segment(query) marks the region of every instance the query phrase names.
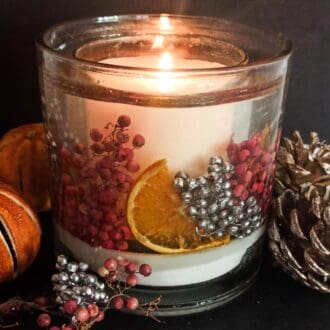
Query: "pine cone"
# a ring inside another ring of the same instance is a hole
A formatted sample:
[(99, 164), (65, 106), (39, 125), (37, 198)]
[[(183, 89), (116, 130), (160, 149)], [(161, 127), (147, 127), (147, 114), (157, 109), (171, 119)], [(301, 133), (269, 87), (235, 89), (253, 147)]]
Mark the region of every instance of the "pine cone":
[(321, 196), (326, 193), (325, 189), (330, 183), (330, 146), (323, 141), (321, 142), (316, 132), (310, 132), (311, 144), (305, 144), (302, 139), (299, 132), (295, 131), (292, 135), (292, 140), (283, 137), (281, 145), (278, 149), (276, 175), (274, 189), (275, 195), (279, 196), (287, 187), (298, 193), (306, 193), (312, 186), (316, 187)]
[(307, 194), (299, 194), (290, 189), (284, 190), (280, 196), (273, 200), (274, 211), (268, 227), (269, 241), (270, 248), (275, 259), (283, 268), (288, 273), (294, 278), (307, 286), (322, 292), (330, 293), (330, 206), (329, 189), (325, 196), (321, 197), (316, 187), (312, 187)]

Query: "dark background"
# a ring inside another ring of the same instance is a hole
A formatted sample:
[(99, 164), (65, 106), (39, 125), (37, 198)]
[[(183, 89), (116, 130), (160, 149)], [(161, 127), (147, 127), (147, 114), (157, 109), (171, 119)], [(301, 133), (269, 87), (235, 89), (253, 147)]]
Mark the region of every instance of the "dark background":
[[(322, 137), (329, 140), (330, 134), (328, 127), (330, 115), (328, 109), (330, 98), (329, 88), (330, 64), (329, 58), (330, 50), (330, 0), (157, 0), (52, 0), (0, 0), (1, 80), (0, 97), (1, 101), (0, 124), (0, 134), (11, 128), (23, 123), (41, 121), (41, 116), (34, 42), (34, 37), (47, 27), (62, 20), (91, 16), (136, 13), (156, 13), (163, 12), (172, 13), (216, 16), (246, 23), (284, 33), (293, 41), (295, 47), (284, 127), (285, 135), (294, 129), (299, 129), (306, 134), (311, 130), (318, 130)], [(159, 325), (149, 320), (113, 313), (99, 329), (128, 330), (168, 329), (173, 330), (200, 329), (213, 330), (219, 329), (228, 330), (323, 330), (328, 327), (330, 304), (329, 296), (323, 295), (303, 287), (292, 280), (282, 272), (273, 268), (270, 255), (266, 252), (263, 266), (255, 284), (247, 293), (223, 308), (211, 312), (184, 318), (173, 318)], [(16, 281), (0, 286), (0, 301), (14, 295), (35, 295), (48, 287), (53, 255), (50, 237), (49, 219), (42, 219), (45, 229), (43, 246), (39, 258), (24, 276), (19, 277)], [(22, 325), (21, 329), (35, 329), (34, 320), (28, 317)]]
[(326, 0), (98, 0), (0, 0), (1, 80), (0, 98), (2, 103), (0, 135), (8, 129), (23, 123), (40, 121), (41, 119), (34, 41), (35, 36), (43, 31), (46, 27), (63, 20), (92, 16), (134, 13), (157, 13), (161, 12), (212, 16), (216, 16), (238, 21), (284, 33), (292, 40), (295, 46), (290, 85), (284, 127), (284, 131), (287, 135), (291, 130), (298, 129), (306, 133), (312, 130), (317, 130), (325, 140), (330, 138), (328, 127), (330, 116), (328, 104), (330, 100), (329, 86), (330, 66), (329, 56), (330, 52), (330, 1)]

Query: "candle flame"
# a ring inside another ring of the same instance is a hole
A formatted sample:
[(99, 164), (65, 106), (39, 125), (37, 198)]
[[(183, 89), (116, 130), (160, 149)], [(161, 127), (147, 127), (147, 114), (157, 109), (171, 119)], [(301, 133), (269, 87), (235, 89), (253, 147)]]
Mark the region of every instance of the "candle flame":
[(172, 29), (172, 25), (171, 27), (170, 21), (168, 16), (163, 15), (163, 16), (160, 17), (160, 30), (165, 31), (170, 30)]
[(168, 52), (164, 52), (161, 57), (159, 65), (160, 69), (164, 70), (168, 70), (173, 68), (173, 62), (171, 54)]
[(158, 34), (155, 38), (152, 48), (163, 48), (164, 38), (163, 36), (159, 35)]
[(160, 91), (165, 92), (171, 89), (172, 83), (173, 83), (172, 74), (172, 73), (168, 71), (170, 70), (174, 67), (173, 62), (172, 55), (168, 52), (164, 52), (160, 58), (159, 67), (162, 71), (163, 72), (158, 72), (157, 77), (157, 86)]

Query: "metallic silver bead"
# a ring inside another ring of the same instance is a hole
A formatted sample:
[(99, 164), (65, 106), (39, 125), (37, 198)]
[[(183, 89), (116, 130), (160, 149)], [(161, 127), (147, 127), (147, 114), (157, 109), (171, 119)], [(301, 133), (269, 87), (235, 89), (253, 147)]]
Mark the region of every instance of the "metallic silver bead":
[(216, 228), (214, 223), (209, 223), (206, 229), (207, 229), (208, 232), (213, 232), (215, 229)]
[(223, 164), (223, 160), (221, 156), (214, 156), (210, 158), (209, 163), (211, 165), (212, 165), (216, 164), (221, 165)]
[(105, 284), (102, 282), (97, 282), (97, 285), (98, 289), (103, 290), (105, 289)]
[(220, 173), (222, 169), (222, 167), (217, 164), (213, 164), (215, 165), (209, 165), (208, 168), (208, 173), (213, 173), (211, 172)]
[(53, 274), (51, 278), (52, 282), (58, 282), (59, 281), (59, 277), (58, 274)]
[(238, 226), (232, 225), (233, 226), (229, 226), (228, 229), (230, 235), (234, 235), (238, 233), (239, 229)]
[(78, 266), (80, 271), (85, 272), (88, 270), (89, 266), (87, 263), (81, 262), (80, 262)]
[(84, 272), (81, 272), (77, 273), (80, 279), (80, 281), (84, 281), (83, 280), (87, 274)]
[(194, 206), (188, 206), (187, 209), (187, 213), (191, 216), (196, 216), (198, 213), (198, 211), (196, 207)]
[(199, 222), (198, 226), (199, 224), (199, 227), (204, 229), (207, 228), (210, 222), (206, 219), (202, 220), (201, 222)]
[(82, 301), (82, 297), (81, 297), (78, 295), (72, 294), (71, 298), (75, 300), (78, 306), (79, 305), (80, 305)]
[(231, 207), (230, 208), (234, 206), (234, 202), (233, 199), (229, 199), (228, 204), (227, 202), (227, 207)]
[(260, 220), (260, 216), (256, 215), (255, 215), (249, 219), (252, 221), (250, 222), (255, 223)]
[(176, 173), (175, 178), (177, 178), (188, 179), (189, 177), (188, 173), (187, 173), (183, 171), (180, 171)]
[(230, 182), (227, 181), (223, 183), (222, 186), (223, 189), (227, 190), (231, 188), (231, 186)]
[(67, 300), (71, 299), (73, 294), (72, 290), (68, 289), (66, 290), (65, 290), (61, 292), (60, 293), (60, 297), (61, 295), (62, 299), (66, 301)]
[(78, 295), (82, 294), (81, 293), (81, 291), (82, 287), (80, 286), (74, 286), (72, 289), (73, 294)]
[(219, 221), (219, 217), (215, 214), (213, 214), (210, 216), (210, 220), (213, 222), (218, 222)]
[(59, 292), (67, 289), (67, 285), (60, 284), (56, 284), (53, 288), (53, 290)]
[(206, 187), (201, 187), (198, 191), (198, 196), (202, 198), (207, 197), (210, 193), (210, 189)]
[[(223, 198), (219, 200), (218, 199), (218, 203), (219, 209), (224, 210), (222, 209), (226, 208), (227, 205), (230, 200), (227, 198)], [(222, 215), (221, 217), (223, 217)], [(227, 216), (227, 213), (226, 214)]]
[(92, 296), (93, 292), (92, 288), (91, 288), (87, 286), (83, 286), (81, 290), (81, 295), (84, 297), (88, 297)]
[(78, 270), (78, 264), (75, 262), (71, 262), (67, 264), (67, 271), (71, 273), (77, 272)]
[(246, 201), (246, 204), (250, 206), (254, 206), (256, 204), (256, 200), (254, 196), (250, 196)]
[(102, 301), (104, 301), (106, 299), (107, 295), (105, 292), (100, 292), (99, 294), (100, 298), (98, 298)]
[(229, 221), (225, 219), (226, 220), (222, 220), (220, 223), (220, 227), (225, 229), (226, 228), (229, 226)]
[(89, 275), (91, 274), (87, 275), (84, 278), (84, 283), (87, 285), (92, 285), (96, 283), (97, 281), (97, 277), (94, 275)]
[(200, 199), (196, 201), (196, 205), (200, 208), (205, 208), (208, 204), (208, 202), (204, 199)]
[(208, 180), (203, 176), (197, 178), (196, 179), (198, 186), (204, 186), (208, 184)]
[(245, 206), (245, 202), (244, 201), (240, 201), (239, 204), (242, 208), (243, 207)]
[(215, 238), (219, 239), (223, 237), (224, 233), (220, 230), (218, 230), (215, 234)]
[(219, 174), (218, 174), (215, 172), (211, 172), (210, 174), (209, 172), (208, 179), (209, 181), (213, 182), (218, 180), (219, 178)]
[(207, 209), (205, 208), (202, 208), (198, 209), (198, 216), (202, 218), (206, 217), (208, 213)]
[(74, 273), (70, 274), (70, 281), (74, 283), (78, 283), (80, 281), (80, 277), (77, 273)]
[(211, 190), (216, 193), (221, 192), (223, 188), (221, 183), (217, 182), (216, 182), (212, 185)]
[(212, 203), (214, 204), (209, 205), (208, 209), (208, 213), (211, 214), (215, 213), (218, 209), (218, 204), (216, 203)]
[(250, 235), (252, 232), (253, 231), (249, 228), (245, 230), (244, 233), (246, 235)]
[(248, 228), (250, 226), (251, 222), (247, 220), (248, 221), (244, 221), (242, 224), (243, 229), (244, 228)]
[(176, 177), (178, 178), (174, 178), (173, 183), (174, 188), (176, 188), (182, 190), (185, 188), (186, 184), (186, 180), (180, 177)]
[(225, 162), (227, 163), (225, 163), (223, 168), (226, 173), (228, 173), (234, 170), (234, 166), (232, 164)]
[(64, 265), (65, 267), (68, 263), (68, 260), (66, 256), (64, 255), (59, 255), (57, 258), (57, 264), (58, 264), (63, 267)]
[(58, 274), (58, 279), (60, 283), (65, 283), (69, 281), (69, 275), (67, 273), (63, 272), (62, 272)]
[(253, 214), (254, 213), (253, 210), (254, 212), (253, 208), (247, 208), (246, 212), (247, 216), (249, 216)]
[(231, 198), (233, 194), (232, 191), (228, 190), (226, 190), (225, 193), (225, 197), (230, 198)]
[(241, 212), (243, 211), (241, 207), (239, 206), (234, 206), (232, 210), (233, 214), (237, 216), (238, 216), (243, 213)]
[(225, 209), (223, 209), (219, 214), (220, 218), (225, 219), (228, 215), (228, 211)]
[(198, 184), (195, 178), (190, 178), (188, 181), (188, 189), (191, 190), (192, 190), (198, 187)]
[(242, 213), (238, 215), (237, 214), (238, 220), (243, 220), (245, 218), (245, 214), (244, 213)]
[(60, 295), (57, 295), (55, 299), (55, 303), (58, 304), (63, 304), (64, 301), (63, 300)]
[(235, 220), (235, 218), (231, 215), (230, 214), (227, 218), (227, 219), (229, 223), (233, 223)]
[(190, 203), (193, 197), (192, 193), (188, 191), (186, 192), (182, 192), (181, 197), (182, 201), (187, 204)]
[(96, 291), (94, 295), (94, 299), (97, 301), (101, 300), (100, 299), (100, 292), (98, 291)]

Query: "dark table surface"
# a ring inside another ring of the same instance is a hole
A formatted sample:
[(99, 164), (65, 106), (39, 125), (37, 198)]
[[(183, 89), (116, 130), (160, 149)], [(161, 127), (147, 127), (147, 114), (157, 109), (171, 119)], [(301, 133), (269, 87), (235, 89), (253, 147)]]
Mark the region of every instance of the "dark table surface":
[[(190, 316), (169, 318), (165, 319), (159, 324), (152, 320), (142, 317), (132, 316), (111, 311), (105, 321), (94, 329), (129, 330), (142, 330), (169, 329), (173, 330), (196, 329), (212, 330), (217, 329), (225, 330), (230, 329), (236, 330), (261, 329), (273, 330), (277, 329), (300, 330), (324, 330), (329, 328), (330, 314), (330, 296), (315, 292), (298, 284), (281, 271), (272, 266), (272, 258), (266, 249), (262, 268), (253, 286), (244, 294), (232, 302), (220, 308), (207, 312)], [(52, 239), (52, 230), (49, 214), (41, 217), (43, 228), (43, 241), (40, 253), (37, 259), (29, 270), (13, 282), (0, 285), (0, 302), (12, 296), (19, 295), (26, 297), (32, 297), (50, 290), (50, 276), (53, 270), (54, 258)], [(20, 329), (36, 329), (34, 318), (24, 317)]]

